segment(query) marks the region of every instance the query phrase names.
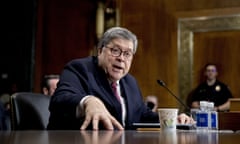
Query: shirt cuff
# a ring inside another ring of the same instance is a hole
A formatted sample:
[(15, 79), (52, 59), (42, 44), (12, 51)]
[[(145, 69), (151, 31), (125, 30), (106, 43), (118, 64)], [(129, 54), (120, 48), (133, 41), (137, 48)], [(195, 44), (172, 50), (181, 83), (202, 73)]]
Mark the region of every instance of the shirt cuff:
[(84, 102), (90, 97), (92, 97), (88, 95), (88, 96), (83, 97), (79, 103), (76, 108), (76, 116), (77, 118), (81, 117), (85, 115)]

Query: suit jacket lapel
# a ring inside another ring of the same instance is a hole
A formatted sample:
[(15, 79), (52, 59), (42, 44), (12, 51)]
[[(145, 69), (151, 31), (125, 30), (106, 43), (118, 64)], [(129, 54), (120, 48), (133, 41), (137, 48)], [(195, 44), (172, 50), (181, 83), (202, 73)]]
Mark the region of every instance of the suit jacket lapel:
[(121, 122), (122, 116), (121, 105), (118, 101), (116, 97), (115, 97), (111, 87), (106, 77), (106, 75), (104, 71), (99, 67), (97, 67), (101, 70), (95, 70), (99, 72), (97, 74), (96, 71), (94, 75), (95, 77), (95, 78), (100, 90), (101, 90), (102, 94), (101, 98), (107, 103), (115, 108), (115, 110), (117, 113), (112, 114), (117, 117), (118, 121)]

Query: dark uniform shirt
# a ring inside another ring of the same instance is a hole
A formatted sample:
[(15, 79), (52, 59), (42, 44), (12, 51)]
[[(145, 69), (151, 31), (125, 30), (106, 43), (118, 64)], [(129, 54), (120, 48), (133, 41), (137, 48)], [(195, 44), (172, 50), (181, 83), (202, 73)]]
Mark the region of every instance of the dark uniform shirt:
[(228, 87), (223, 83), (217, 80), (212, 86), (208, 86), (206, 82), (203, 83), (198, 86), (194, 91), (192, 97), (192, 101), (204, 101), (202, 100), (214, 102), (214, 105), (217, 106), (221, 105), (228, 101), (229, 98), (232, 98), (232, 95)]

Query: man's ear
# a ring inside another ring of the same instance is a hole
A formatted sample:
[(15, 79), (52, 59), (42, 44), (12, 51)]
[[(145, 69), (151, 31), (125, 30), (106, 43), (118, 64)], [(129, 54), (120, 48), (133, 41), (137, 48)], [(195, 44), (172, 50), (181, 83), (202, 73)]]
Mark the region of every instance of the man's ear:
[(102, 52), (102, 49), (104, 48), (98, 48), (97, 50), (99, 56)]
[(43, 94), (48, 95), (48, 90), (45, 86), (42, 90)]

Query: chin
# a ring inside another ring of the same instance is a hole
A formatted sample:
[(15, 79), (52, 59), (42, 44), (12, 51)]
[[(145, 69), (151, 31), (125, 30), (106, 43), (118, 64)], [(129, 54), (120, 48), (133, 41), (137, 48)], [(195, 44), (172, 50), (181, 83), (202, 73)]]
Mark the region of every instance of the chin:
[(118, 77), (120, 76), (111, 76), (111, 79), (115, 81), (116, 81), (120, 80), (123, 76)]

